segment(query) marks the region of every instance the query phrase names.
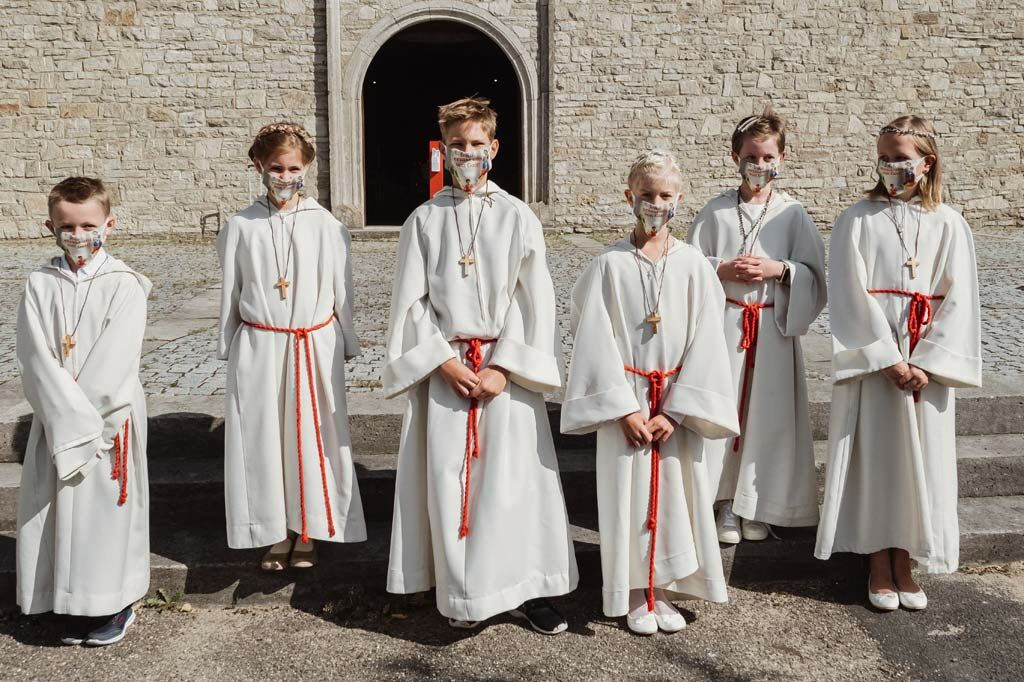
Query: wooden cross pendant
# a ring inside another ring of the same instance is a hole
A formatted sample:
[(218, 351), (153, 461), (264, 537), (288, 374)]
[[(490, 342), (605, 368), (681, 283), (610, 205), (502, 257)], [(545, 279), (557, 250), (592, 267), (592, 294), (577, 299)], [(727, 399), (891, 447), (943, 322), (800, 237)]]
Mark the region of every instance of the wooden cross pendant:
[(287, 290), (290, 285), (289, 281), (282, 277), (279, 278), (273, 288), (278, 288), (280, 292), (280, 296), (281, 300), (285, 300), (287, 296)]
[(62, 343), (63, 349), (63, 354), (65, 358), (69, 357), (71, 351), (76, 345), (74, 338), (70, 335), (66, 334)]
[(912, 256), (907, 258), (907, 261), (903, 264), (910, 269), (910, 273), (911, 279), (915, 279), (917, 275), (917, 269), (920, 264), (915, 257)]
[(658, 326), (662, 319), (660, 315), (656, 312), (652, 312), (645, 318), (645, 322), (649, 323), (652, 327), (652, 333), (657, 335), (658, 331)]
[(470, 255), (468, 254), (463, 256), (458, 262), (462, 267), (462, 276), (464, 277), (468, 276), (468, 268), (475, 264), (475, 259)]

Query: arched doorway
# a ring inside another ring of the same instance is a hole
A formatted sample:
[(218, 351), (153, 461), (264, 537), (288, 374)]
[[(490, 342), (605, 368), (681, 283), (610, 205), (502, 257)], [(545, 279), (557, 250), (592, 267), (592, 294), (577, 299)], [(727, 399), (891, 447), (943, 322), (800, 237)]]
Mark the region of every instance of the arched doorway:
[(486, 35), (465, 23), (435, 20), (415, 24), (393, 35), (378, 50), (367, 69), (362, 85), (363, 161), (365, 196), (365, 225), (400, 225), (413, 209), (428, 198), (429, 142), (440, 137), (437, 125), (437, 106), (465, 96), (476, 94), (490, 99), (499, 116), (498, 131), (501, 149), (491, 176), (500, 187), (523, 199), (523, 97), (520, 83), (512, 64), (501, 48)]

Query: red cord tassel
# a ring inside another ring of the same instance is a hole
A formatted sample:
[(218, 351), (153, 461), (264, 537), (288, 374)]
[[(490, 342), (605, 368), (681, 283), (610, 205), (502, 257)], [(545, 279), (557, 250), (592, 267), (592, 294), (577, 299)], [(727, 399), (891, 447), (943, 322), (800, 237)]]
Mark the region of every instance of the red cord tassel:
[[(923, 332), (923, 328), (931, 322), (932, 316), (931, 301), (945, 299), (940, 295), (927, 295), (917, 292), (895, 289), (868, 289), (869, 294), (886, 294), (902, 296), (910, 298), (907, 321), (907, 329), (909, 337), (909, 352), (912, 356)], [(920, 402), (920, 391), (914, 391), (914, 402)]]
[[(462, 488), (461, 511), (460, 524), (458, 534), (459, 539), (467, 538), (469, 532), (469, 503), (472, 460), (480, 458), (479, 429), (478, 421), (479, 409), (479, 401), (475, 398), (471, 398), (467, 418), (466, 440), (464, 466), (465, 472)], [(495, 341), (489, 340), (474, 338), (472, 339), (459, 339), (455, 341), (467, 344), (466, 359), (474, 373), (480, 373), (483, 361), (482, 347)]]
[(123, 506), (127, 500), (128, 472), (128, 462), (130, 447), (130, 419), (126, 419), (123, 426), (123, 433), (114, 434), (114, 455), (110, 480), (116, 480), (120, 483), (118, 502), (118, 506)]
[[(741, 382), (741, 396), (738, 410), (740, 427), (742, 431), (749, 398), (749, 385), (755, 361), (760, 321), (760, 311), (765, 308), (771, 308), (775, 306), (771, 303), (747, 303), (739, 300), (726, 298), (728, 303), (743, 308), (742, 321), (743, 335), (739, 347), (745, 351), (744, 366)], [(732, 452), (739, 452), (742, 434), (734, 439)]]

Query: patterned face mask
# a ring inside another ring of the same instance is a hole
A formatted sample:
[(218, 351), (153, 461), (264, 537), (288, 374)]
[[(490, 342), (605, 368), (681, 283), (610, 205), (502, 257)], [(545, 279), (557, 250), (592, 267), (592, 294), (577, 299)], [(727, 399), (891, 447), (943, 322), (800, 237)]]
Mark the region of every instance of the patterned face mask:
[(778, 177), (778, 166), (777, 162), (772, 162), (764, 166), (746, 161), (741, 161), (739, 165), (739, 172), (753, 192), (758, 193), (773, 180)]
[(452, 177), (453, 185), (468, 193), (473, 192), (478, 185), (481, 177), (492, 169), (489, 149), (468, 152), (453, 148), (446, 148), (445, 158), (447, 167)]
[(283, 180), (266, 170), (262, 171), (262, 180), (263, 184), (271, 195), (280, 202), (287, 202), (297, 193), (304, 189), (304, 175), (296, 176), (289, 180)]
[(56, 240), (59, 247), (67, 256), (68, 260), (78, 267), (86, 266), (105, 243), (105, 236), (102, 228), (96, 228), (82, 236), (77, 235), (72, 231), (56, 231)]
[(915, 170), (922, 158), (910, 160), (893, 162), (886, 162), (881, 160), (877, 161), (877, 170), (881, 179), (885, 186), (889, 196), (895, 196), (915, 186), (920, 179)]
[(658, 206), (641, 199), (634, 198), (633, 212), (636, 217), (643, 222), (645, 228), (652, 237), (659, 229), (670, 221), (675, 216), (676, 203), (674, 202), (668, 205)]

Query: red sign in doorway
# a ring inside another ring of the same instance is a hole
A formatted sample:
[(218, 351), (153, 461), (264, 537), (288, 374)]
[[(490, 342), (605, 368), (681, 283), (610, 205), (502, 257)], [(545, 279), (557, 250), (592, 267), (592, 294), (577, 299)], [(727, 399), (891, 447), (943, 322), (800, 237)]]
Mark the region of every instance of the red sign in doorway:
[(429, 199), (442, 189), (444, 185), (444, 157), (441, 151), (441, 142), (433, 139), (429, 144), (430, 163), (429, 164)]

